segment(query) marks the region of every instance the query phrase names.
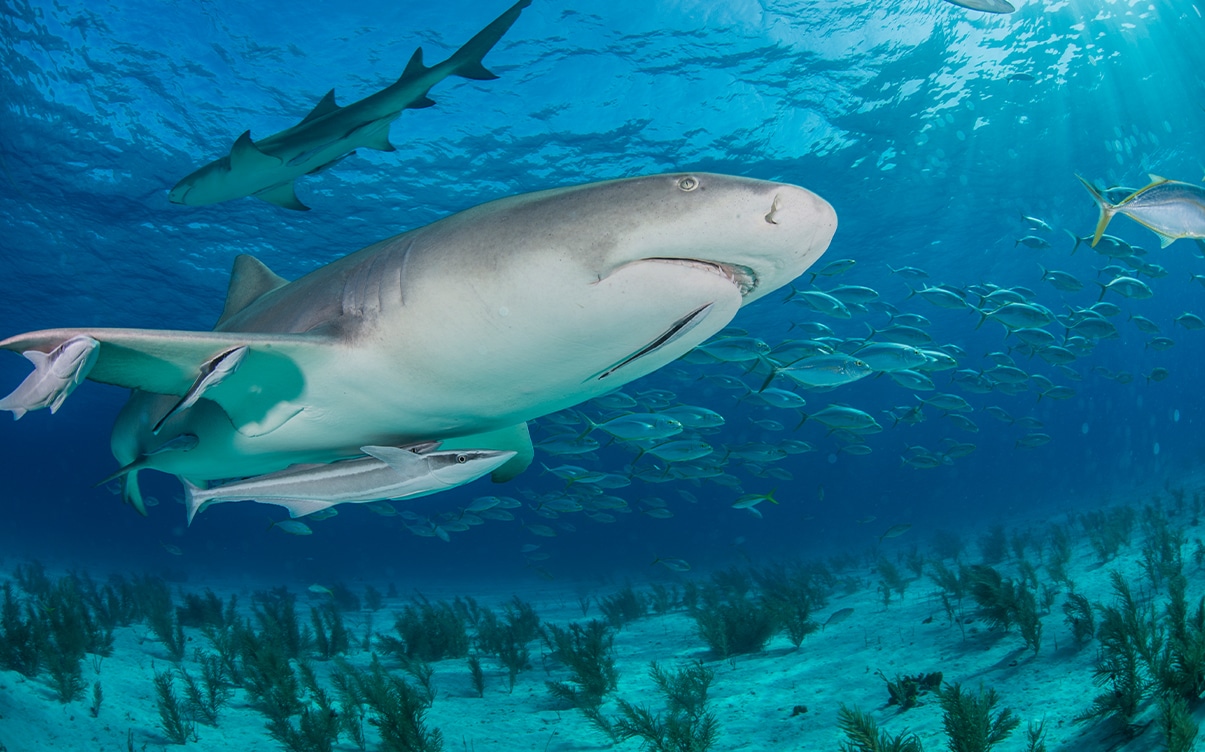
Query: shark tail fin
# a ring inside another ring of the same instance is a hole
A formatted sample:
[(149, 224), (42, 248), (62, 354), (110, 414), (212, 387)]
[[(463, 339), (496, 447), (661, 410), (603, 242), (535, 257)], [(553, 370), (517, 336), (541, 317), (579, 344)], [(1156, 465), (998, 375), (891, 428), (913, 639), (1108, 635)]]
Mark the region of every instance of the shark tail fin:
[(1093, 185), (1082, 177), (1076, 176), (1090, 193), (1098, 205), (1100, 214), (1093, 236), (1090, 246), (1094, 247), (1097, 245), (1116, 209)]
[(517, 20), (523, 9), (531, 5), (531, 0), (520, 0), (471, 39), (452, 56), (449, 61), (454, 66), (453, 71), (455, 75), (474, 80), (492, 80), (499, 77), (483, 66), (482, 59), (495, 45)]

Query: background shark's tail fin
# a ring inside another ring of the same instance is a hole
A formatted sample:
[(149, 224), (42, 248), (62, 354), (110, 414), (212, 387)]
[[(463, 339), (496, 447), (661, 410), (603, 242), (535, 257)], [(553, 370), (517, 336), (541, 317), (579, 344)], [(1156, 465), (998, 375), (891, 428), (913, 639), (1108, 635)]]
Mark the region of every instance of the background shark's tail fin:
[(531, 4), (531, 0), (520, 0), (476, 35), (453, 55), (449, 61), (454, 66), (453, 71), (455, 75), (474, 80), (492, 80), (499, 77), (483, 66), (482, 59), (510, 28), (518, 18), (522, 10)]

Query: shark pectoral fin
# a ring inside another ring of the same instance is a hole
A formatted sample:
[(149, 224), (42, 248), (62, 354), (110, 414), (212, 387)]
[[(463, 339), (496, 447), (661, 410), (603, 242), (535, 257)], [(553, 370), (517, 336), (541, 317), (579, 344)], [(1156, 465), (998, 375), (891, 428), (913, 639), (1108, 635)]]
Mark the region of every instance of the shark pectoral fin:
[(418, 97), (408, 105), (408, 108), (413, 109), (419, 109), (428, 108), (436, 105), (436, 102), (432, 99), (426, 96)]
[(305, 123), (319, 118), (340, 110), (340, 106), (336, 104), (335, 95), (335, 90), (331, 89), (306, 116), (300, 123)]
[(282, 159), (264, 153), (253, 143), (248, 130), (241, 135), (232, 146), (229, 157), (231, 171), (254, 171), (279, 168), (282, 164)]
[(288, 281), (272, 272), (269, 268), (253, 256), (244, 254), (236, 257), (233, 266), (225, 303), (221, 316), (215, 325), (215, 329), (220, 328), (227, 320), (240, 312), (266, 294), (286, 285)]
[(242, 434), (256, 436), (273, 431), (303, 411), (305, 405), (298, 401), (304, 390), (306, 369), (314, 363), (324, 363), (337, 356), (338, 343), (314, 334), (272, 334), (123, 329), (57, 329), (19, 335), (0, 342), (0, 349), (19, 351), (35, 349), (46, 353), (73, 336), (87, 335), (99, 342), (99, 355), (88, 377), (93, 381), (165, 395), (184, 396), (195, 383), (199, 368), (224, 353), (246, 345), (246, 355), (236, 372), (204, 392), (204, 398), (219, 405)]
[(517, 452), (514, 456), (491, 473), (491, 478), (495, 483), (509, 481), (527, 469), (534, 459), (534, 452), (527, 423), (523, 422), (509, 427), (486, 433), (447, 439), (440, 445), (440, 450), (467, 449), (485, 449), (511, 451)]
[[(276, 334), (207, 332), (172, 330), (80, 328), (43, 330), (16, 335), (0, 342), (0, 349), (21, 352), (29, 349), (47, 353), (70, 338), (83, 335), (91, 337), (100, 343), (98, 357), (88, 376), (91, 381), (166, 395), (183, 396), (195, 381), (199, 367), (224, 352), (245, 345), (249, 346), (246, 365), (237, 374), (240, 380), (246, 372), (254, 371), (260, 356), (281, 358), (287, 361), (304, 362), (328, 352), (334, 342), (323, 337), (310, 334)], [(300, 379), (299, 373), (294, 379), (294, 384), (284, 391), (295, 389)]]
[(266, 202), (288, 209), (298, 211), (309, 211), (310, 207), (303, 204), (296, 196), (294, 182), (290, 181), (270, 189), (254, 194), (258, 198)]

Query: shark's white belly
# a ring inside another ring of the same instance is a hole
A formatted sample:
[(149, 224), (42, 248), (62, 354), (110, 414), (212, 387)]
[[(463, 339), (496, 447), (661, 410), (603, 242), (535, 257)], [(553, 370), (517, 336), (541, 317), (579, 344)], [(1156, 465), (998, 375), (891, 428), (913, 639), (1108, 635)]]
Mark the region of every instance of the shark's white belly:
[[(229, 423), (208, 421), (207, 430), (226, 435), (198, 436), (210, 451), (165, 456), (155, 467), (198, 479), (258, 474), (301, 461), (352, 455), (364, 444), (396, 444), (476, 434), (503, 428), (577, 404), (660, 368), (723, 328), (740, 308), (741, 296), (728, 279), (707, 270), (687, 270), (667, 262), (647, 262), (627, 267), (605, 279), (583, 287), (514, 288), (503, 285), (448, 305), (434, 298), (413, 300), (400, 311), (401, 326), (371, 328), (357, 346), (323, 362), (307, 363), (305, 390), (276, 409), (284, 423), (261, 435), (259, 425), (239, 430)], [(602, 377), (605, 372), (654, 342), (686, 314), (710, 305), (695, 326), (680, 337)], [(202, 431), (197, 425), (175, 429)]]

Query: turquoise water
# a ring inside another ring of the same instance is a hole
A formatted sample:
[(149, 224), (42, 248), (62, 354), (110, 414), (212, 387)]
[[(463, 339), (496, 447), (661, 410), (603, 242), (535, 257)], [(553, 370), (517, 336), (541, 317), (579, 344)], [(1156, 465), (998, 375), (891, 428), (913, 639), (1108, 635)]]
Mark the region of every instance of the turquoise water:
[[(1205, 316), (1205, 248), (1187, 238), (1160, 249), (1157, 236), (1122, 216), (1107, 231), (1146, 250), (1138, 276), (1154, 293), (1148, 300), (1103, 294), (1121, 310), (1108, 319), (1117, 330), (1058, 369), (971, 309), (946, 310), (910, 292), (909, 281), (889, 268), (917, 267), (979, 308), (990, 286), (1023, 288), (1060, 317), (1098, 302), (1114, 261), (1072, 239), (1092, 234), (1098, 211), (1076, 174), (1100, 186), (1142, 188), (1152, 174), (1196, 184), (1205, 181), (1205, 28), (1200, 5), (1186, 2), (1021, 3), (1014, 14), (988, 15), (941, 2), (626, 2), (573, 6), (535, 0), (485, 60), (497, 81), (449, 79), (431, 90), (434, 107), (405, 112), (391, 130), (396, 153), (365, 150), (297, 184), (304, 215), (248, 198), (205, 207), (173, 206), (166, 191), (191, 170), (226, 153), (243, 130), (257, 139), (297, 123), (332, 86), (344, 104), (394, 82), (418, 45), (429, 63), (443, 59), (505, 9), (479, 0), (436, 3), (26, 3), (7, 0), (0, 9), (0, 318), (4, 336), (63, 325), (208, 330), (219, 312), (234, 256), (250, 252), (289, 280), (378, 240), (502, 196), (614, 178), (683, 170), (728, 173), (803, 185), (832, 203), (840, 223), (830, 249), (812, 271), (841, 258), (857, 262), (839, 277), (797, 280), (799, 290), (870, 286), (881, 298), (848, 320), (827, 318), (777, 293), (741, 311), (732, 325), (774, 348), (803, 336), (796, 325), (818, 320), (848, 344), (890, 323), (884, 304), (929, 318), (934, 345), (956, 345), (957, 369), (935, 372), (932, 393), (903, 387), (884, 376), (805, 396), (809, 414), (835, 402), (865, 410), (884, 426), (850, 451), (849, 440), (722, 383), (723, 376), (760, 387), (767, 368), (690, 358), (625, 388), (632, 395), (659, 389), (725, 416), (712, 461), (736, 481), (650, 483), (629, 466), (634, 453), (620, 442), (583, 459), (537, 452), (537, 465), (505, 487), (477, 483), (406, 507), (431, 520), (493, 492), (521, 499), (523, 523), (494, 521), (441, 539), (411, 535), (402, 522), (353, 508), (298, 539), (265, 528), (281, 511), (251, 504), (223, 505), (185, 529), (176, 479), (160, 475), (145, 485), (162, 503), (140, 519), (96, 481), (115, 470), (107, 436), (125, 391), (88, 383), (54, 417), (44, 411), (0, 426), (4, 455), (0, 534), (7, 565), (29, 556), (79, 566), (181, 572), (197, 584), (231, 575), (300, 582), (429, 573), (431, 581), (540, 582), (520, 547), (534, 540), (549, 557), (537, 569), (562, 581), (647, 575), (654, 557), (682, 558), (702, 572), (745, 560), (861, 550), (892, 524), (910, 523), (912, 538), (1123, 501), (1132, 490), (1184, 486), (1202, 458), (1199, 348), (1205, 335), (1176, 321), (1185, 311)], [(605, 523), (574, 512), (541, 519), (536, 498), (566, 488), (541, 462), (638, 477), (619, 492), (631, 511)], [(939, 392), (966, 397), (974, 433), (932, 406), (915, 426), (883, 414)], [(815, 450), (761, 466), (724, 453), (751, 444), (779, 445), (785, 439), (811, 442)], [(965, 387), (1007, 357), (1029, 377), (1015, 389)], [(969, 454), (918, 470), (916, 446), (941, 455), (951, 442), (975, 444)], [(779, 504), (759, 504), (760, 517), (730, 506), (740, 494), (772, 491)], [(1075, 293), (1043, 280), (1043, 268), (1069, 272), (1085, 284)], [(12, 355), (0, 361), (0, 381), (15, 386), (28, 367)], [(537, 446), (557, 434), (555, 418), (533, 422)], [(1034, 428), (992, 418), (993, 405)], [(532, 536), (532, 524), (550, 524), (557, 537)], [(1022, 445), (1032, 432), (1050, 436), (1039, 448)], [(1139, 330), (1134, 315), (1153, 321), (1159, 333)], [(1028, 235), (1050, 244), (1037, 249), (1018, 242)], [(1055, 322), (1045, 328), (1061, 341), (1067, 328)]]

